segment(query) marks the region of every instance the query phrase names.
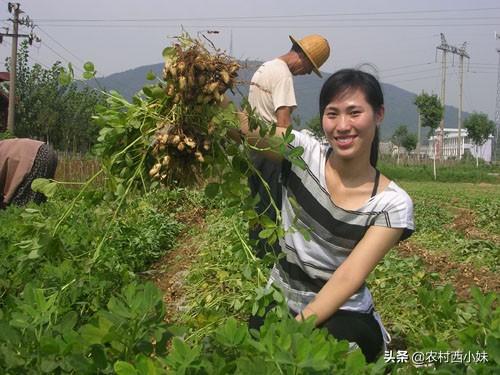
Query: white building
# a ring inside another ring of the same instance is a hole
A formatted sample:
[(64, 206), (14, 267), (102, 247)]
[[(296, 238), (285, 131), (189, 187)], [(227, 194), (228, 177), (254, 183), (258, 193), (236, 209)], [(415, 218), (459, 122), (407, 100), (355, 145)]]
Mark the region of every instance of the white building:
[[(468, 137), (467, 130), (461, 128), (461, 139), (460, 156), (462, 157), (465, 151), (469, 150), (470, 154), (475, 158), (477, 156), (487, 162), (491, 162), (492, 151), (493, 135), (490, 135), (487, 141), (483, 145), (478, 147), (476, 153), (476, 147)], [(457, 159), (458, 143), (458, 129), (454, 128), (444, 128), (443, 145), (443, 158), (446, 159), (452, 158)], [(436, 155), (439, 155), (440, 151), (439, 138), (440, 130), (439, 128), (435, 130), (435, 135), (429, 138), (428, 155), (432, 160), (434, 156), (434, 147), (436, 147)]]

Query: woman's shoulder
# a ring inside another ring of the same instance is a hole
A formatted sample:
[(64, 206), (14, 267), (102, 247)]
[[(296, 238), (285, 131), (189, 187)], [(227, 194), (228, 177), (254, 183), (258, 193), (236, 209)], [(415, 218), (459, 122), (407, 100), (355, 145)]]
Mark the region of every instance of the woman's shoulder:
[(396, 228), (405, 228), (405, 232), (401, 239), (404, 239), (410, 236), (415, 227), (414, 220), (413, 203), (411, 198), (406, 191), (393, 181), (390, 181), (388, 185), (383, 191), (372, 198), (370, 207), (371, 206), (376, 215), (374, 225)]
[(390, 180), (387, 186), (381, 193), (377, 194), (379, 202), (384, 206), (386, 211), (397, 210), (405, 210), (411, 213), (413, 210), (413, 202), (409, 194), (395, 182), (392, 180)]
[(392, 192), (392, 194), (394, 194), (402, 198), (402, 199), (411, 201), (411, 198), (408, 193), (393, 180), (390, 180), (389, 184), (388, 185), (388, 192)]

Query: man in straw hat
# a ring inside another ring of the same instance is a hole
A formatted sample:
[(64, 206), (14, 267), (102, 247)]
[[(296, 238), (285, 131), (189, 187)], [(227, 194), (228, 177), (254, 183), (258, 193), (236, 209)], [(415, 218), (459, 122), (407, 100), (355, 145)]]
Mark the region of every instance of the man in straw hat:
[[(250, 106), (261, 118), (270, 123), (274, 123), (279, 127), (288, 127), (292, 124), (291, 115), (297, 105), (295, 95), (293, 83), (293, 76), (309, 74), (313, 71), (321, 77), (319, 69), (330, 56), (330, 48), (327, 40), (320, 35), (312, 34), (297, 40), (291, 35), (292, 46), (289, 52), (279, 57), (262, 64), (252, 77), (248, 98)], [(279, 179), (283, 169), (281, 163), (273, 163), (254, 152), (253, 157), (254, 166), (269, 185), (271, 196), (279, 205), (281, 201), (281, 188)], [(258, 176), (254, 175), (249, 178), (249, 185), (253, 195), (259, 195), (260, 199), (255, 210), (260, 214), (265, 213), (274, 221), (276, 215), (270, 204), (269, 194), (262, 184), (261, 180)], [(269, 250), (265, 241), (260, 240), (258, 235), (262, 228), (258, 227), (250, 229), (250, 238), (257, 241), (257, 255), (262, 256)]]

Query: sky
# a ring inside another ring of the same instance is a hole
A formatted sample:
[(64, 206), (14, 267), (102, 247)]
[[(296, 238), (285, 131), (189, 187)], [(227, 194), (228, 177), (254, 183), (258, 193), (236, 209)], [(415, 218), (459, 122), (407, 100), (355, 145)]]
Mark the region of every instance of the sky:
[[(459, 47), (467, 41), (466, 50), (471, 59), (464, 59), (463, 111), (484, 112), (494, 121), (496, 98), (500, 39), (495, 39), (495, 32), (500, 33), (500, 2), (496, 0), (384, 0), (374, 1), (364, 0), (336, 1), (318, 0), (298, 1), (256, 0), (252, 1), (226, 0), (183, 0), (179, 1), (157, 0), (20, 0), (20, 7), (36, 26), (33, 31), (41, 40), (30, 48), (31, 61), (48, 67), (58, 60), (65, 64), (72, 62), (78, 75), (85, 61), (93, 61), (100, 76), (161, 62), (162, 49), (171, 44), (174, 36), (185, 30), (193, 36), (204, 34), (219, 48), (239, 59), (268, 60), (286, 53), (290, 47), (289, 35), (299, 38), (309, 34), (320, 34), (327, 38), (332, 50), (329, 60), (320, 69), (330, 73), (339, 69), (369, 64), (382, 82), (392, 84), (417, 94), (423, 91), (441, 95), (441, 65), (442, 53), (435, 48), (441, 44), (440, 32), (444, 34), (448, 45)], [(459, 57), (448, 54), (445, 99), (448, 105), (459, 106)], [(12, 27), (7, 0), (0, 0), (0, 27)], [(11, 52), (11, 38), (4, 37), (0, 50), (0, 58), (3, 62)], [(19, 32), (29, 33), (30, 29), (22, 27)], [(297, 96), (311, 94), (296, 92)], [(218, 31), (217, 35), (206, 31)]]

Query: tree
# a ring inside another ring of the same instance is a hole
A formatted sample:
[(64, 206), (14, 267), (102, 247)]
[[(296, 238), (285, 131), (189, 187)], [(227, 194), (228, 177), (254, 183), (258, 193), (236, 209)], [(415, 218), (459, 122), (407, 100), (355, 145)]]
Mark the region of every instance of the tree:
[[(423, 92), (415, 98), (415, 104), (419, 113), (420, 118), (421, 122), (421, 126), (429, 128), (429, 133), (431, 136), (434, 135), (436, 129), (439, 125), (444, 113), (444, 109), (440, 102), (436, 94), (430, 95), (424, 92)], [(433, 153), (434, 157), (433, 163), (434, 179), (436, 179), (436, 142), (435, 140)]]
[(474, 112), (464, 121), (464, 127), (467, 131), (468, 136), (472, 141), (476, 148), (476, 166), (478, 166), (478, 161), (479, 147), (483, 145), (488, 139), (490, 135), (494, 133), (495, 127), (495, 123), (491, 120), (489, 120), (487, 114)]
[(406, 137), (403, 141), (402, 146), (410, 153), (411, 151), (415, 150), (417, 143), (417, 135), (413, 133), (408, 133)]
[(400, 149), (408, 133), (408, 130), (406, 125), (399, 125), (395, 130), (392, 136), (391, 137), (391, 141), (397, 148), (397, 163), (399, 166), (400, 154)]
[(443, 107), (440, 102), (438, 96), (435, 94), (430, 95), (424, 92), (423, 92), (415, 98), (415, 104), (419, 113), (421, 117), (421, 123), (423, 127), (427, 127), (434, 131), (438, 127), (441, 120), (443, 116), (444, 111)]
[(408, 153), (415, 149), (417, 139), (415, 134), (409, 133), (406, 125), (399, 125), (395, 130), (391, 138), (391, 142), (397, 146), (397, 164), (399, 164), (400, 156), (400, 151), (401, 147), (404, 147)]
[[(96, 141), (99, 129), (97, 125), (93, 123), (92, 118), (95, 106), (103, 101), (101, 93), (86, 87), (81, 90), (75, 82), (64, 86), (59, 83), (59, 77), (63, 69), (60, 62), (56, 62), (49, 68), (45, 68), (38, 64), (30, 66), (28, 62), (29, 56), (27, 41), (23, 41), (19, 49), (17, 67), (16, 98), (16, 119), (15, 136), (34, 138), (48, 142), (59, 150), (87, 152)], [(9, 69), (8, 58), (5, 65)]]

